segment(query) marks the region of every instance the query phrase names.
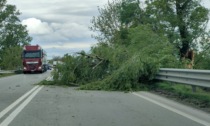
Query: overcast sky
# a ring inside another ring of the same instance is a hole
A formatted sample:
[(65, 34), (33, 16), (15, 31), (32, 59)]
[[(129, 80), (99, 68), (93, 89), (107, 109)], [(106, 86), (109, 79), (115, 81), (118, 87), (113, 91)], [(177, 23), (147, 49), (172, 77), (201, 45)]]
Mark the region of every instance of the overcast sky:
[(26, 25), (30, 35), (34, 38), (31, 44), (39, 44), (47, 51), (48, 59), (52, 58), (54, 56), (62, 56), (67, 53), (72, 53), (81, 50), (89, 50), (91, 45), (95, 45), (96, 41), (95, 39), (91, 38), (91, 31), (87, 28), (91, 25), (90, 21), (92, 17), (97, 15), (98, 13), (97, 7), (99, 6), (101, 7), (106, 4), (108, 0), (7, 0), (9, 5), (10, 4), (16, 5), (17, 9), (22, 13), (20, 17), (22, 24)]
[[(9, 4), (16, 5), (17, 9), (22, 13), (20, 17), (22, 24), (26, 25), (29, 32), (29, 35), (33, 37), (33, 40), (31, 44), (39, 44), (47, 51), (48, 59), (50, 59), (55, 56), (62, 56), (67, 53), (73, 53), (77, 51), (83, 50), (88, 51), (92, 45), (93, 45), (97, 42), (91, 36), (92, 32), (87, 28), (91, 25), (90, 21), (92, 17), (97, 15), (98, 11), (97, 6), (102, 7), (106, 4), (108, 0), (7, 0)], [(210, 9), (210, 0), (202, 0), (205, 6)]]

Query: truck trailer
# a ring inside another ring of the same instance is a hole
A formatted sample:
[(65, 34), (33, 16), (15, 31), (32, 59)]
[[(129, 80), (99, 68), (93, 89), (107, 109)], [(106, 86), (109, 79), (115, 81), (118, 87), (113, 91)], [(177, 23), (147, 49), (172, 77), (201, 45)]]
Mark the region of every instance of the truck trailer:
[(23, 67), (23, 73), (32, 72), (37, 72), (42, 73), (46, 71), (47, 69), (47, 57), (46, 52), (40, 47), (42, 46), (36, 45), (27, 45), (23, 47), (22, 57)]

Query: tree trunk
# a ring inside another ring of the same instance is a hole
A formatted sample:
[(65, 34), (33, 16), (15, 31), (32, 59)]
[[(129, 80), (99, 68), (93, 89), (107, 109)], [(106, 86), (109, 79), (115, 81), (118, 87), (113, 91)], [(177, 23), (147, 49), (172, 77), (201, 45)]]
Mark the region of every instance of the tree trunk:
[(179, 32), (181, 39), (182, 46), (179, 51), (180, 51), (180, 59), (186, 59), (187, 57), (188, 52), (190, 48), (190, 44), (189, 46), (190, 43), (188, 37), (189, 33), (188, 35), (187, 25), (184, 20), (185, 7), (187, 6), (188, 1), (187, 1), (183, 4), (180, 0), (176, 0), (176, 6), (177, 18), (178, 22)]

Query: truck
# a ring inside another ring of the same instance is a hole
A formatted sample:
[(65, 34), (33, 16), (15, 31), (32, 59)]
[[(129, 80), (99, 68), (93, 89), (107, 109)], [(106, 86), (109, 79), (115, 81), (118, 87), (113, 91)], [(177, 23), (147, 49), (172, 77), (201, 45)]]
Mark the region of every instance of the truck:
[(27, 45), (23, 47), (22, 57), (23, 69), (23, 73), (33, 72), (37, 72), (42, 73), (46, 71), (47, 71), (47, 57), (46, 52), (40, 47), (42, 46), (36, 45)]
[(57, 64), (57, 61), (53, 61), (53, 66), (54, 68)]

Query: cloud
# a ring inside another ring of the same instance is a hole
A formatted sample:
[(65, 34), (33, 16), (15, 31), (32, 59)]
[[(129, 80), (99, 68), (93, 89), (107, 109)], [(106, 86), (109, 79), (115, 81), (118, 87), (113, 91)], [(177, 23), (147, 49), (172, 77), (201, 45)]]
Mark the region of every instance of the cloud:
[(22, 24), (26, 25), (30, 35), (33, 37), (33, 41), (34, 41), (42, 45), (45, 44), (55, 45), (59, 43), (61, 44), (76, 42), (81, 42), (93, 40), (92, 41), (94, 40), (90, 38), (90, 37), (92, 33), (88, 28), (86, 25), (80, 24), (74, 22), (64, 23), (56, 23), (52, 22), (50, 23), (44, 22), (39, 19), (34, 18), (30, 18), (22, 21)]
[(34, 35), (34, 34), (37, 35), (49, 34), (50, 33), (53, 31), (52, 29), (47, 22), (42, 22), (41, 20), (34, 18), (29, 18), (24, 20), (23, 19), (22, 24), (27, 26), (27, 30), (29, 31), (29, 34)]
[(51, 26), (55, 31), (64, 36), (70, 38), (89, 38), (91, 34), (91, 33), (87, 26), (80, 24), (79, 24), (75, 22), (70, 23), (72, 22), (63, 24), (59, 23), (52, 23)]

